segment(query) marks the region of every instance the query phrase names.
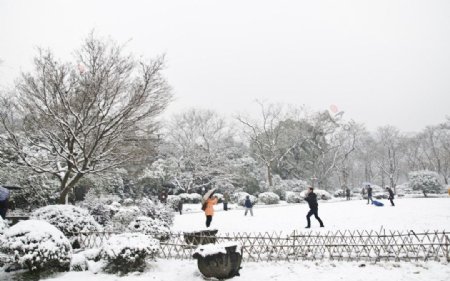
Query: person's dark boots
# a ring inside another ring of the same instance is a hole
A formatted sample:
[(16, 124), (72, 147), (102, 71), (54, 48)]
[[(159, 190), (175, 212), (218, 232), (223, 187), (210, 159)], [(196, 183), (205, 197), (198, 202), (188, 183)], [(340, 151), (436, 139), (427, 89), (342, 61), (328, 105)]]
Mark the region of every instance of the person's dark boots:
[(306, 226), (305, 228), (308, 229), (306, 228), (310, 228), (310, 226)]
[(324, 226), (325, 225), (321, 225), (319, 226), (323, 228)]

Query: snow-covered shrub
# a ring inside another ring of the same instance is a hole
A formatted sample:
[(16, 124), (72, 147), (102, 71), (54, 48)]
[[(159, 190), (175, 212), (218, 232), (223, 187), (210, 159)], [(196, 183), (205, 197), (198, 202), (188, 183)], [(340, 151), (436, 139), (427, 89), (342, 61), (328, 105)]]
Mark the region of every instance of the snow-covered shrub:
[(5, 231), (2, 242), (0, 245), (0, 251), (9, 255), (9, 259), (8, 263), (22, 268), (26, 268), (31, 271), (54, 270), (61, 271), (69, 269), (72, 253), (72, 249), (69, 241), (60, 230), (45, 221), (33, 220), (26, 220), (18, 223)]
[(258, 195), (258, 201), (267, 205), (274, 204), (278, 204), (280, 199), (280, 197), (276, 194), (272, 192), (265, 192)]
[(442, 191), (442, 185), (439, 180), (439, 175), (435, 172), (430, 171), (426, 170), (421, 171), (409, 172), (409, 185), (413, 190), (417, 191), (421, 191), (425, 197), (429, 194), (438, 193)]
[(127, 198), (123, 200), (122, 205), (126, 206), (130, 206), (135, 205), (135, 203), (133, 199), (131, 198)]
[(202, 198), (202, 197), (200, 194), (196, 193), (182, 193), (178, 195), (183, 201), (185, 203), (191, 203), (196, 204), (201, 202)]
[(102, 258), (107, 261), (107, 265), (104, 270), (111, 273), (120, 273), (124, 274), (135, 271), (144, 271), (146, 263), (146, 258), (154, 258), (159, 250), (159, 241), (141, 233), (122, 233), (124, 234), (115, 235), (108, 239), (104, 246), (102, 247), (101, 254)]
[(73, 244), (77, 239), (77, 235), (81, 232), (100, 231), (102, 228), (86, 210), (72, 205), (50, 205), (35, 210), (30, 217), (32, 219), (42, 220), (46, 221), (64, 233), (64, 234)]
[(189, 194), (189, 197), (190, 203), (196, 204), (201, 202), (202, 200), (202, 195), (201, 195), (197, 193), (193, 193)]
[(70, 270), (73, 271), (86, 271), (88, 267), (86, 258), (83, 253), (76, 253), (72, 255), (72, 258), (70, 264)]
[(279, 196), (281, 200), (286, 200), (286, 192), (290, 191), (299, 192), (308, 188), (308, 186), (309, 186), (307, 182), (299, 179), (283, 180), (280, 176), (276, 175), (274, 175), (273, 180), (273, 186), (269, 186), (266, 182), (261, 182), (260, 185), (261, 190), (268, 190), (273, 192)]
[(173, 210), (169, 207), (159, 202), (154, 202), (148, 198), (144, 198), (139, 202), (138, 206), (144, 216), (146, 216), (150, 217), (154, 219), (157, 219), (165, 223), (167, 227), (170, 227), (173, 223), (174, 217)]
[(183, 193), (176, 195), (180, 197), (179, 198), (184, 202), (182, 203), (190, 203), (190, 201), (189, 194), (187, 193)]
[(170, 238), (170, 229), (166, 225), (166, 224), (159, 220), (148, 217), (140, 216), (142, 217), (138, 217), (129, 224), (128, 230), (132, 232), (139, 232), (148, 235), (161, 241), (164, 241)]
[(245, 192), (237, 192), (233, 194), (232, 193), (231, 200), (239, 205), (244, 206), (246, 198), (246, 196), (250, 196), (250, 201), (254, 204), (258, 201), (256, 197)]
[(142, 215), (142, 211), (136, 206), (128, 206), (126, 207), (120, 207), (113, 217), (112, 220), (113, 229), (117, 231), (121, 231), (125, 230), (132, 221), (137, 217)]
[(105, 226), (111, 223), (113, 217), (117, 212), (121, 206), (121, 204), (117, 202), (121, 199), (115, 195), (104, 195), (99, 196), (93, 192), (89, 191), (86, 195), (85, 200), (81, 203), (80, 207), (87, 209), (89, 212), (100, 225)]
[[(314, 189), (314, 193), (316, 193), (318, 201), (319, 200), (327, 200), (332, 199), (332, 197), (330, 193), (324, 190), (318, 189)], [(305, 190), (300, 193), (301, 197), (305, 198), (307, 195), (308, 190)]]
[(167, 205), (174, 210), (176, 210), (178, 209), (178, 205), (180, 201), (182, 201), (181, 197), (176, 195), (168, 195), (167, 201)]
[(101, 259), (101, 249), (95, 248), (94, 249), (90, 249), (79, 252), (72, 255), (70, 266), (70, 271), (84, 271), (88, 270), (93, 273), (97, 273), (100, 269), (104, 267), (104, 263)]
[(286, 194), (286, 202), (289, 203), (300, 203), (305, 200), (303, 198), (300, 194), (300, 192), (287, 191)]
[(8, 228), (8, 226), (7, 222), (0, 217), (0, 237), (4, 231)]

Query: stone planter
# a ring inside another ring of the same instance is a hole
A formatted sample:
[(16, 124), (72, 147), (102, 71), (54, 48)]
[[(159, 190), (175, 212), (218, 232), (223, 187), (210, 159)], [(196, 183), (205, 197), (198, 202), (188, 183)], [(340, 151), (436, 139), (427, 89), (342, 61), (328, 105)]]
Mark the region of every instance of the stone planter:
[(207, 244), (216, 243), (216, 237), (215, 237), (218, 231), (217, 229), (212, 229), (210, 230), (206, 230), (191, 232), (185, 232), (184, 235), (184, 239), (187, 244), (198, 245), (203, 245)]
[(197, 263), (199, 270), (203, 275), (204, 277), (209, 278), (213, 277), (219, 279), (225, 279), (240, 275), (239, 272), (242, 259), (242, 254), (237, 244), (235, 243), (226, 243), (222, 244), (212, 244), (198, 247), (193, 256), (193, 258), (197, 259)]

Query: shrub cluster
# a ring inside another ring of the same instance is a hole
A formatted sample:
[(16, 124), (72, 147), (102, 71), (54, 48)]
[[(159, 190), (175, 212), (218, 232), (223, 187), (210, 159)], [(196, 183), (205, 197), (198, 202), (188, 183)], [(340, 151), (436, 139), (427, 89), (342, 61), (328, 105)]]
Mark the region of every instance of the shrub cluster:
[(18, 223), (5, 231), (0, 246), (0, 250), (8, 255), (8, 259), (7, 263), (16, 268), (26, 268), (31, 271), (36, 272), (47, 270), (65, 271), (69, 269), (72, 253), (72, 249), (69, 241), (60, 230), (45, 221), (33, 220), (26, 220)]
[(274, 204), (278, 204), (280, 199), (280, 197), (276, 194), (272, 192), (265, 192), (258, 195), (258, 201), (262, 203), (267, 205)]
[(116, 273), (125, 274), (134, 271), (144, 271), (146, 264), (146, 258), (154, 258), (159, 249), (159, 241), (151, 238), (144, 234), (138, 233), (122, 233), (124, 234), (115, 235), (110, 238), (101, 249), (101, 257), (107, 261), (104, 271), (111, 273)]

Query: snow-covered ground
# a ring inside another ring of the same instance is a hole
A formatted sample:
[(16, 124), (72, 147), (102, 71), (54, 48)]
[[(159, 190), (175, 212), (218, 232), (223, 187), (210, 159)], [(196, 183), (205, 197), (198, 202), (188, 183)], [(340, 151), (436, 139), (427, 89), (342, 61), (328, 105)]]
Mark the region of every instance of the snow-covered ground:
[[(321, 262), (272, 263), (243, 263), (242, 268), (240, 272), (241, 276), (229, 280), (244, 281), (287, 281), (292, 280), (315, 281), (332, 281), (336, 280), (357, 281), (389, 280), (396, 281), (416, 281), (420, 280), (447, 281), (450, 275), (450, 265), (433, 262), (423, 263), (380, 263), (374, 264), (346, 262), (334, 262), (325, 261)], [(205, 280), (201, 275), (197, 268), (196, 261), (157, 260), (147, 272), (140, 274), (133, 274), (123, 277), (118, 277), (114, 275), (100, 274), (94, 275), (88, 272), (73, 272), (62, 274), (57, 277), (48, 279), (48, 281), (92, 281), (96, 280), (107, 281), (145, 281), (149, 280), (158, 281), (198, 281)]]
[[(402, 281), (425, 280), (448, 280), (450, 276), (450, 264), (431, 261), (427, 262), (380, 262), (376, 263), (358, 262), (338, 262), (325, 260), (316, 262), (310, 261), (261, 263), (247, 262), (242, 263), (241, 276), (231, 280), (270, 280), (274, 281), (295, 280), (344, 280), (348, 281), (357, 280), (369, 281), (374, 280), (398, 280)], [(328, 231), (348, 229), (369, 229), (378, 230), (382, 227), (389, 230), (414, 230), (418, 232), (426, 230), (450, 230), (450, 198), (411, 199), (411, 198), (395, 200), (396, 206), (392, 208), (387, 200), (382, 200), (386, 206), (380, 207), (368, 205), (362, 200), (323, 202), (319, 202), (319, 214), (325, 224), (326, 228), (319, 228), (316, 220), (312, 218), (313, 231)], [(273, 231), (289, 233), (293, 230), (302, 230), (306, 223), (305, 216), (308, 210), (307, 204), (287, 205), (283, 203), (275, 206), (254, 206), (254, 216), (244, 217), (244, 210), (235, 206), (229, 211), (223, 211), (221, 205), (217, 205), (217, 210), (211, 226), (223, 233), (232, 232), (256, 232)], [(101, 273), (95, 274), (91, 272), (71, 272), (54, 275), (46, 280), (57, 281), (92, 281), (96, 280), (109, 281), (117, 280), (130, 281), (142, 281), (146, 280), (165, 281), (177, 280), (192, 281), (204, 280), (197, 268), (196, 260), (166, 260), (160, 259), (152, 263), (145, 273), (136, 273), (121, 277)], [(198, 205), (185, 206), (187, 213), (176, 216), (173, 230), (180, 231), (204, 229), (205, 218)], [(19, 280), (14, 279), (13, 275), (0, 273), (0, 281)]]
[[(366, 200), (319, 202), (319, 215), (325, 224), (325, 228), (319, 228), (318, 222), (312, 217), (312, 230), (323, 232), (332, 230), (380, 230), (381, 227), (388, 230), (412, 230), (416, 231), (433, 230), (445, 230), (450, 231), (450, 198), (406, 198), (395, 200), (396, 207), (391, 207), (389, 200), (379, 200), (386, 204), (382, 207), (377, 207), (373, 205), (368, 205)], [(216, 207), (218, 211), (214, 215), (211, 227), (216, 228), (222, 233), (231, 232), (278, 232), (289, 233), (294, 230), (303, 230), (306, 225), (306, 215), (309, 209), (307, 204), (286, 204), (264, 206), (256, 205), (253, 210), (254, 216), (244, 216), (244, 208), (233, 206), (235, 209), (223, 212), (221, 204)], [(172, 229), (176, 231), (189, 231), (205, 228), (205, 217), (200, 210), (200, 205), (189, 208), (193, 211), (182, 215), (177, 215)]]

